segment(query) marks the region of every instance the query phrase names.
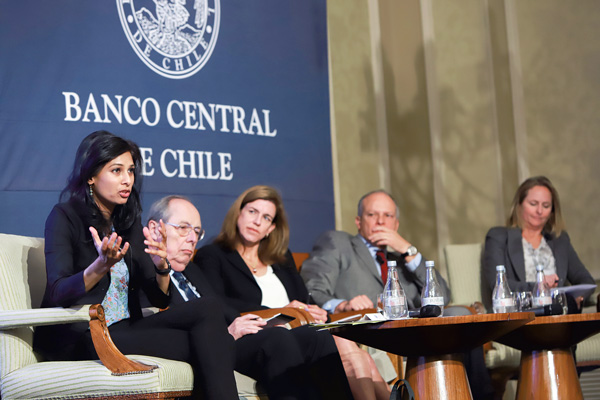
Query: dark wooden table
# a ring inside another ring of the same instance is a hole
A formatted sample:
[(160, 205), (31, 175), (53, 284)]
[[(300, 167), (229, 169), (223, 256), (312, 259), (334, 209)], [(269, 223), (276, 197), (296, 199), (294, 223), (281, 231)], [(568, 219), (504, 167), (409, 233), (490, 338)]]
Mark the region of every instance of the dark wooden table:
[(521, 350), (521, 364), (516, 399), (583, 399), (582, 393), (571, 348), (574, 345), (600, 331), (600, 313), (587, 313), (566, 315), (540, 317), (494, 340), (498, 342)]
[(454, 399), (458, 400), (473, 399), (463, 363), (463, 353), (506, 334), (526, 324), (535, 318), (533, 313), (504, 313), (502, 314), (482, 314), (463, 316), (398, 320), (373, 324), (349, 325), (332, 329), (331, 333), (350, 340), (389, 352), (407, 357), (406, 378), (414, 390), (417, 399)]

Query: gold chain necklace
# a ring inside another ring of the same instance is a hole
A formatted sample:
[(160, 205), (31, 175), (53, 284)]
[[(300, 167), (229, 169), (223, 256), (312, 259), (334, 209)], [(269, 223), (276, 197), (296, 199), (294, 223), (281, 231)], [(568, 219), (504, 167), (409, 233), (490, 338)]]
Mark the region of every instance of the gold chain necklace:
[(247, 264), (250, 268), (253, 274), (256, 274), (257, 272), (257, 267), (250, 262), (244, 255), (241, 255), (242, 258)]

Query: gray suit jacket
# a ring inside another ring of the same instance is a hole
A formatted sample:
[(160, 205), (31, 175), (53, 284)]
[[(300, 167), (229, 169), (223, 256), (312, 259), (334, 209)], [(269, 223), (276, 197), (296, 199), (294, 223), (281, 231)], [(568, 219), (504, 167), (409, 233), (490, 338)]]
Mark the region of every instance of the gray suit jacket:
[[(384, 284), (378, 271), (373, 258), (367, 247), (359, 236), (353, 236), (345, 232), (337, 231), (328, 231), (320, 236), (314, 246), (311, 255), (302, 265), (301, 274), (312, 297), (317, 304), (321, 306), (328, 301), (335, 298), (348, 300), (358, 295), (365, 294), (376, 304), (377, 295), (382, 293)], [(399, 278), (407, 297), (409, 309), (420, 307), (420, 294), (426, 278), (425, 258), (413, 273), (406, 267), (403, 259), (398, 253), (388, 253), (388, 260), (398, 260)], [(436, 270), (437, 279), (444, 291), (445, 304), (450, 300), (450, 293), (446, 282)]]
[[(486, 308), (491, 302), (491, 294), (495, 285), (496, 273), (495, 269), (497, 265), (505, 265), (508, 285), (512, 291), (529, 291), (533, 289), (534, 283), (526, 282), (526, 275), (521, 230), (517, 228), (496, 227), (489, 230), (486, 236), (482, 265), (483, 271), (482, 294)], [(573, 284), (595, 283), (594, 279), (582, 263), (570, 242), (569, 236), (565, 231), (559, 237), (549, 234), (543, 234), (554, 255), (558, 278), (563, 286), (567, 283)]]

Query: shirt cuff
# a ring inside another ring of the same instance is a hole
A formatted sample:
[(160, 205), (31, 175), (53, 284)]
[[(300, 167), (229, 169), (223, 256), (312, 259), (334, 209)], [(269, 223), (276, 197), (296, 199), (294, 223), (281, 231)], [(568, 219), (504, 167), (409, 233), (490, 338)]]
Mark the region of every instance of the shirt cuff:
[(417, 269), (420, 264), (422, 260), (422, 256), (421, 253), (417, 253), (417, 254), (414, 259), (413, 258), (410, 262), (406, 263), (407, 268), (412, 272), (413, 272)]
[(333, 314), (336, 308), (340, 303), (344, 301), (343, 299), (332, 299), (328, 301), (321, 307), (324, 309), (324, 310), (331, 314)]

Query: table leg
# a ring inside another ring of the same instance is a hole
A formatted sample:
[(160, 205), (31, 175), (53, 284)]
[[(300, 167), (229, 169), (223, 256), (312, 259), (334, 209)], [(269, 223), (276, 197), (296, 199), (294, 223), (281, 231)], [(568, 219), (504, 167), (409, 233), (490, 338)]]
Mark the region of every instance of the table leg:
[(452, 399), (461, 400), (472, 400), (472, 396), (461, 354), (448, 354), (450, 355), (422, 357), (411, 357), (407, 358), (406, 372), (406, 378), (413, 389), (417, 400), (424, 400), (428, 399), (435, 400), (448, 400)]
[(520, 370), (516, 400), (533, 400), (538, 399), (557, 400), (562, 399), (583, 400), (582, 390), (579, 381), (573, 356), (570, 349), (556, 349), (552, 350), (547, 350), (522, 352), (521, 359), (521, 372)]

